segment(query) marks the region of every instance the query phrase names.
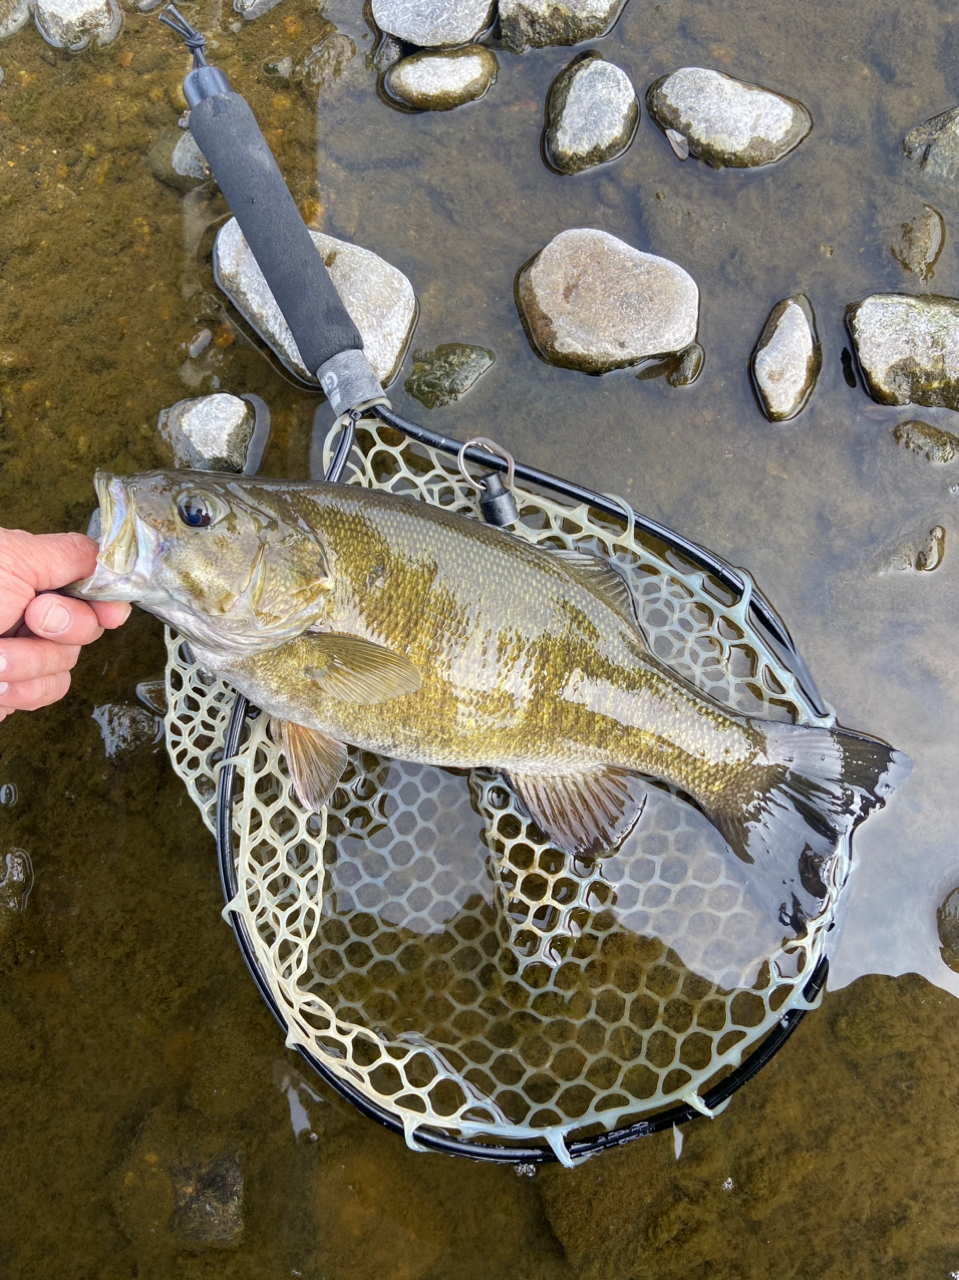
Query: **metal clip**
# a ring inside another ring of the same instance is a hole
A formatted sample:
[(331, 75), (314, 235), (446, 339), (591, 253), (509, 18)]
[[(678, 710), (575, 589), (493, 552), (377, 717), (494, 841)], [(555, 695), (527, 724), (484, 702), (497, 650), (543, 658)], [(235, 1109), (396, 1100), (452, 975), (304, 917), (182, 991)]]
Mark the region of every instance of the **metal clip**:
[[(511, 489), (515, 466), (513, 457), (493, 440), (485, 437), (476, 437), (463, 444), (458, 454), (458, 468), (468, 484), (476, 486), (480, 492), (479, 505), (484, 518), (490, 524), (501, 527), (513, 524), (518, 518), (518, 507)], [(505, 486), (499, 471), (492, 471), (475, 480), (467, 473), (465, 456), (466, 451), (473, 446), (480, 446), (494, 455), (502, 458), (507, 464), (507, 478)]]

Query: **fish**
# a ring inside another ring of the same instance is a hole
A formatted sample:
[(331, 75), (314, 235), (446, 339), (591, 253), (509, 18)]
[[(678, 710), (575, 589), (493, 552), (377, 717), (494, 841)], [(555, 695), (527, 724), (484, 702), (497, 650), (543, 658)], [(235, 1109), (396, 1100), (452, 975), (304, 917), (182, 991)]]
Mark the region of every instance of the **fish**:
[(567, 855), (598, 856), (620, 845), (641, 817), (649, 785), (669, 785), (699, 808), (753, 875), (782, 921), (800, 928), (824, 900), (831, 858), (843, 839), (906, 780), (912, 765), (907, 756), (875, 738), (839, 729), (770, 721), (734, 712), (698, 690), (652, 653), (628, 582), (612, 563), (589, 553), (538, 547), (511, 533), (407, 496), (334, 483), (255, 479), (211, 472), (160, 470), (127, 477), (96, 473), (102, 532), (95, 572), (70, 590), (84, 600), (132, 600), (186, 638), (201, 665), (220, 676), (269, 715), (300, 803), (318, 812), (335, 788), (347, 761), (347, 744), (399, 759), (452, 768), (498, 770), (536, 826)]

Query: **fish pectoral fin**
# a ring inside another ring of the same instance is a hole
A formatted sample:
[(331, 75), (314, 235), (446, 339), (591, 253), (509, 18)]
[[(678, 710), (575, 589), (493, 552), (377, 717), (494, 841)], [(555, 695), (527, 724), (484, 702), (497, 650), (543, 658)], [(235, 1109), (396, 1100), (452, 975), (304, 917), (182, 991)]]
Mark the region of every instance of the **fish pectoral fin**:
[(344, 744), (320, 732), (293, 722), (281, 720), (274, 717), (271, 723), (273, 737), (285, 757), (297, 797), (306, 809), (319, 813), (336, 786), (347, 762), (347, 751)]
[(627, 579), (613, 564), (593, 554), (570, 549), (559, 549), (551, 548), (549, 553), (562, 559), (584, 585), (600, 597), (646, 638), (639, 616), (636, 600)]
[(368, 705), (418, 691), (423, 683), (420, 672), (404, 655), (368, 640), (350, 635), (329, 633), (310, 636), (309, 660), (304, 670), (306, 678), (316, 684), (323, 693), (340, 701), (360, 705)]
[(514, 788), (532, 818), (559, 848), (570, 854), (600, 854), (620, 844), (639, 819), (646, 802), (646, 790), (634, 775), (613, 767), (600, 767), (595, 769), (553, 775), (505, 773), (505, 780)]

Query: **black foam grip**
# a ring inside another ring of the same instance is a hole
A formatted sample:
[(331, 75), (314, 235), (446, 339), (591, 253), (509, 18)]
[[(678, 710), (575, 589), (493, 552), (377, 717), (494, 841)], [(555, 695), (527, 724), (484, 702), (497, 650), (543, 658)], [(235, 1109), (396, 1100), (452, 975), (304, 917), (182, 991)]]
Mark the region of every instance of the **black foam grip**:
[(191, 111), (190, 128), (217, 181), (290, 328), (304, 363), (313, 372), (340, 351), (363, 348), (363, 340), (344, 306), (248, 104), (240, 95), (231, 92), (202, 99)]

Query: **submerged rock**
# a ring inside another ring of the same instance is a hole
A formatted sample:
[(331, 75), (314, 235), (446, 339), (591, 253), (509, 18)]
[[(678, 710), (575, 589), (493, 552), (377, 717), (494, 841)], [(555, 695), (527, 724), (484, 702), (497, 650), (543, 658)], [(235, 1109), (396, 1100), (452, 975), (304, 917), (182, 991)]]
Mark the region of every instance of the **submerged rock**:
[(945, 222), (940, 212), (927, 204), (923, 204), (919, 213), (913, 220), (902, 223), (899, 236), (890, 247), (891, 253), (907, 272), (915, 273), (925, 284), (933, 277), (935, 265), (942, 251), (945, 240)]
[(441, 344), (433, 350), (416, 350), (413, 356), (413, 371), (403, 384), (406, 392), (430, 409), (454, 402), (470, 388), (494, 363), (494, 353), (482, 347), (465, 344)]
[(481, 46), (471, 46), (448, 53), (421, 52), (401, 60), (390, 69), (385, 78), (386, 89), (393, 96), (408, 106), (422, 110), (448, 110), (482, 97), (496, 80), (498, 69), (497, 59), (491, 51)]
[(21, 849), (13, 849), (0, 857), (0, 945), (13, 937), (18, 928), (34, 883), (34, 874), (31, 860), (27, 852)]
[(700, 375), (705, 362), (705, 353), (700, 343), (693, 343), (675, 357), (672, 367), (667, 370), (665, 377), (668, 384), (674, 387), (690, 385), (696, 381)]
[(847, 308), (846, 319), (869, 392), (877, 402), (888, 404), (914, 403), (932, 407), (959, 409), (959, 300), (935, 295), (919, 297), (899, 294), (875, 294)]
[(955, 971), (959, 972), (959, 888), (955, 888), (944, 898), (937, 911), (937, 927), (941, 945), (940, 954), (945, 964)]
[(34, 883), (34, 873), (30, 857), (23, 849), (15, 849), (5, 854), (0, 860), (0, 913), (22, 913), (26, 908), (27, 902)]
[(799, 294), (779, 302), (770, 312), (752, 357), (752, 373), (763, 411), (770, 421), (785, 421), (797, 415), (806, 403), (816, 384), (822, 364), (822, 355), (812, 308), (805, 295)]
[(614, 25), (627, 0), (500, 0), (499, 11), (501, 37), (507, 48), (514, 52), (521, 52), (529, 46), (570, 45), (602, 36)]
[(907, 572), (911, 571), (930, 572), (936, 570), (941, 564), (944, 558), (946, 546), (946, 531), (943, 525), (936, 525), (925, 533), (917, 533), (911, 536), (900, 545), (882, 568), (883, 571)]
[[(4, 39), (16, 33), (29, 21), (32, 7), (31, 0), (8, 0), (8, 2), (0, 5), (0, 39)], [(0, 70), (0, 84), (3, 79), (3, 74)]]
[(691, 276), (674, 262), (639, 251), (608, 233), (591, 229), (574, 229), (559, 233), (520, 273), (517, 284), (518, 305), (530, 339), (543, 358), (554, 364), (598, 375), (651, 357), (681, 351), (697, 338), (699, 291)]
[[(811, 116), (801, 103), (757, 85), (744, 82), (715, 70), (687, 66), (658, 80), (648, 88), (646, 99), (650, 115), (666, 133), (670, 130), (686, 139), (691, 155), (715, 167), (757, 167), (776, 162), (794, 149), (808, 134), (812, 126)], [(677, 142), (671, 137), (671, 144), (676, 148)]]
[(639, 119), (639, 104), (627, 74), (594, 51), (577, 59), (561, 72), (551, 87), (547, 101), (547, 121), (544, 138), (546, 153), (551, 164), (560, 172), (577, 173), (591, 166), (609, 161), (622, 154), (632, 142)]
[(373, 0), (372, 9), (374, 19), (380, 29), (406, 42), (423, 47), (443, 47), (469, 44), (486, 31), (493, 19), (494, 0)]
[(186, 399), (161, 412), (158, 419), (158, 429), (162, 438), (172, 447), (175, 467), (191, 469), (243, 472), (255, 425), (255, 411), (249, 402), (227, 393), (217, 393), (196, 398)]
[(122, 25), (122, 17), (115, 0), (37, 0), (35, 11), (35, 23), (41, 35), (50, 44), (76, 51), (86, 48), (92, 40), (101, 47), (111, 43), (119, 33)]
[[(363, 338), (365, 353), (381, 383), (385, 386), (396, 376), (411, 334), (416, 313), (416, 301), (412, 286), (403, 273), (372, 252), (313, 230), (309, 232), (323, 257), (337, 291)], [(214, 248), (214, 266), (217, 284), (288, 368), (306, 382), (317, 383), (313, 371), (306, 369), (291, 333), (235, 219), (231, 218), (218, 232)]]
[(221, 1153), (211, 1161), (195, 1160), (190, 1166), (173, 1170), (175, 1209), (170, 1224), (171, 1234), (190, 1244), (224, 1247), (238, 1243), (243, 1231), (243, 1179), (240, 1152), (234, 1150)]
[(95, 708), (92, 715), (100, 730), (106, 756), (111, 759), (157, 742), (162, 734), (162, 722), (142, 707), (129, 703), (106, 703)]
[(244, 1228), (244, 1154), (239, 1144), (195, 1112), (174, 1113), (160, 1108), (146, 1119), (123, 1166), (117, 1171), (114, 1207), (120, 1227), (133, 1243), (146, 1251), (192, 1248), (205, 1250), (234, 1247), (240, 1243)]
[(918, 125), (906, 135), (903, 144), (904, 153), (928, 176), (950, 182), (959, 177), (959, 105)]
[(959, 437), (928, 423), (917, 420), (908, 420), (897, 424), (893, 433), (897, 444), (914, 452), (934, 463), (947, 463), (953, 460), (959, 452)]
[(162, 129), (146, 158), (146, 164), (158, 180), (180, 191), (188, 191), (211, 179), (211, 170), (190, 131), (177, 128)]

